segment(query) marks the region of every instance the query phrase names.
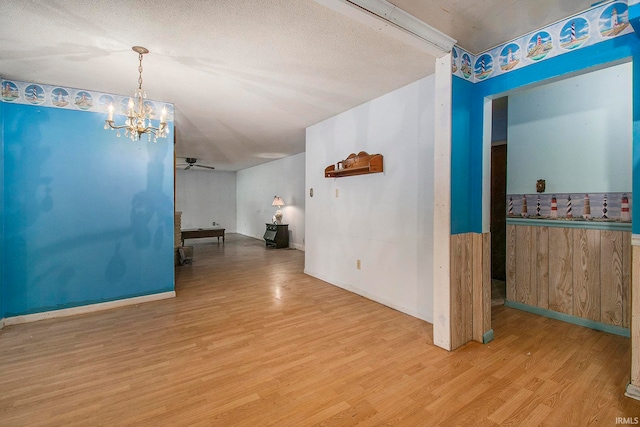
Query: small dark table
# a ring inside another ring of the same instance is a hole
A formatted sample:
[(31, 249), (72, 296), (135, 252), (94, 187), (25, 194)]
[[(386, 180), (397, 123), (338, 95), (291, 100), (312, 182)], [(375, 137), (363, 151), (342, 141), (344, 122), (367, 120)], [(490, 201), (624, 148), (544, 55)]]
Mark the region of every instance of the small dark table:
[(263, 237), (265, 241), (266, 247), (283, 248), (287, 248), (289, 245), (288, 224), (280, 224), (266, 223), (266, 229), (265, 233)]

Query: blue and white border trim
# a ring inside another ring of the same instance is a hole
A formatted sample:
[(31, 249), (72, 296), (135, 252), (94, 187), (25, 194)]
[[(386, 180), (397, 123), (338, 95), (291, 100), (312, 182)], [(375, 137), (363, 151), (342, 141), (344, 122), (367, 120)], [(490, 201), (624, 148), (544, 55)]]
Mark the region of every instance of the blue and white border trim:
[[(452, 48), (452, 74), (475, 83), (488, 79), (579, 49), (617, 37), (632, 33), (633, 29), (629, 22), (628, 5), (627, 1), (613, 0), (593, 7), (583, 12), (560, 21), (507, 42), (487, 51), (474, 55), (457, 46)], [(629, 4), (637, 4), (640, 0), (631, 0)]]
[[(32, 105), (84, 111), (108, 113), (109, 104), (115, 105), (114, 114), (126, 115), (130, 97), (108, 94), (100, 92), (77, 89), (2, 79), (0, 101), (7, 103)], [(166, 109), (168, 122), (174, 120), (174, 108), (173, 104), (159, 101), (145, 100), (145, 105), (150, 109), (149, 119), (159, 119), (162, 109)]]

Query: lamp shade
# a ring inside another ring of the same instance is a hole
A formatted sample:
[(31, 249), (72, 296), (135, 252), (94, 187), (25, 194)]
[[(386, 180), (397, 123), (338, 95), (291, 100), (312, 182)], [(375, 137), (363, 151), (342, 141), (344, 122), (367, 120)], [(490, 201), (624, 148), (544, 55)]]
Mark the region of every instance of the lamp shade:
[(280, 196), (274, 196), (273, 203), (272, 201), (272, 206), (276, 206), (279, 208), (285, 205), (284, 201), (283, 200)]

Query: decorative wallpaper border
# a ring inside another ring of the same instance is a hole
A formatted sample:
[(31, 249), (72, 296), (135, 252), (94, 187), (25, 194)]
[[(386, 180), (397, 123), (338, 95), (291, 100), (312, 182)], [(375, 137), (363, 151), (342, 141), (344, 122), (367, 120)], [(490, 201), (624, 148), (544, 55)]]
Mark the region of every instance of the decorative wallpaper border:
[(507, 195), (507, 218), (519, 218), (579, 221), (612, 222), (631, 222), (632, 192), (605, 193), (537, 194), (513, 194)]
[[(93, 91), (70, 88), (2, 79), (0, 101), (7, 103), (33, 105), (74, 110), (108, 113), (109, 104), (115, 105), (114, 114), (125, 116), (128, 108), (129, 96), (122, 96)], [(149, 119), (159, 119), (163, 107), (167, 110), (167, 121), (174, 121), (174, 107), (172, 103), (158, 101), (144, 100), (145, 105), (150, 109)]]
[(487, 51), (474, 55), (457, 46), (452, 48), (452, 74), (475, 83), (507, 73), (565, 53), (633, 32), (632, 28), (629, 22), (627, 1), (613, 0), (596, 6), (585, 11), (543, 28), (529, 33)]

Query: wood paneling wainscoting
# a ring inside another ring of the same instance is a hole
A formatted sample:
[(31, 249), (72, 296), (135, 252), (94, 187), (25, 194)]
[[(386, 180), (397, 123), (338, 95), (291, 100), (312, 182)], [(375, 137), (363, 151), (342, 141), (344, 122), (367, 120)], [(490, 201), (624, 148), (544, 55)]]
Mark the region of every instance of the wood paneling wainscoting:
[(465, 233), (451, 236), (451, 255), (450, 260), (451, 282), (451, 350), (455, 349), (473, 340), (483, 343), (487, 341), (487, 335), (491, 330), (491, 259), (490, 255), (491, 245), (490, 233)]
[(514, 302), (586, 320), (622, 328), (629, 328), (630, 318), (631, 236), (631, 232), (622, 230), (507, 224), (507, 302)]

